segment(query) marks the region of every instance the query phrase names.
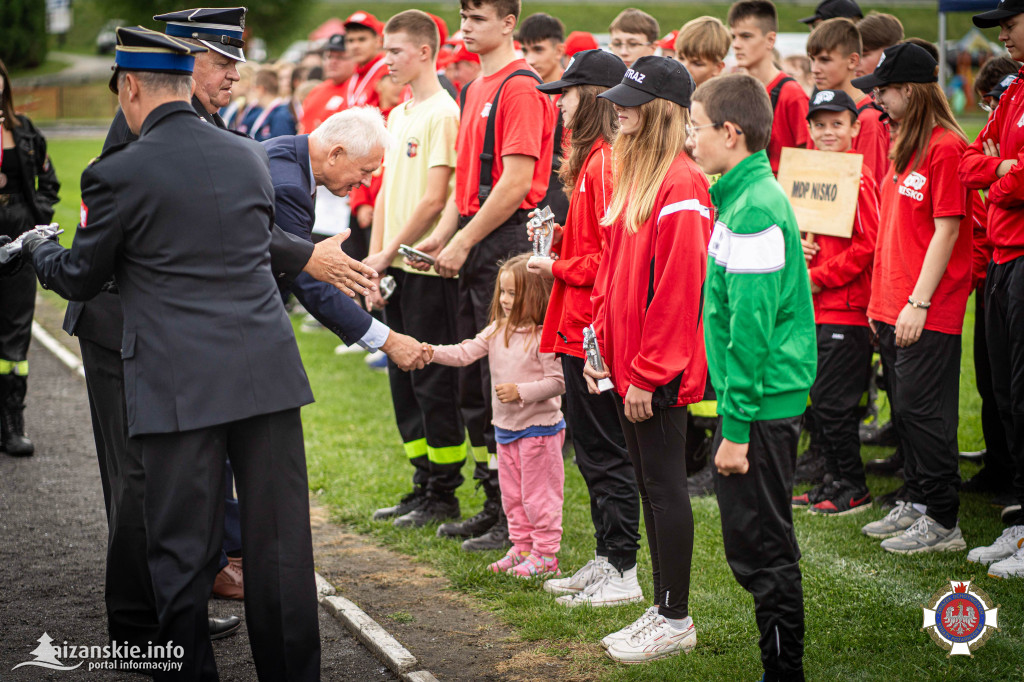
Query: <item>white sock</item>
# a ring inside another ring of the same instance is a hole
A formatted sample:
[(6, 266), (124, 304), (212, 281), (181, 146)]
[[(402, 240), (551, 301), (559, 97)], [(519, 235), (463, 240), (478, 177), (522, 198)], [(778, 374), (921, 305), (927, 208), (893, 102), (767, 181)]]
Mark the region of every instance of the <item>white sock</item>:
[(912, 506), (914, 510), (923, 515), (927, 514), (927, 506), (919, 503), (913, 503)]
[(674, 629), (678, 631), (686, 631), (692, 624), (692, 618), (688, 616), (682, 619), (675, 619), (665, 618), (666, 622)]

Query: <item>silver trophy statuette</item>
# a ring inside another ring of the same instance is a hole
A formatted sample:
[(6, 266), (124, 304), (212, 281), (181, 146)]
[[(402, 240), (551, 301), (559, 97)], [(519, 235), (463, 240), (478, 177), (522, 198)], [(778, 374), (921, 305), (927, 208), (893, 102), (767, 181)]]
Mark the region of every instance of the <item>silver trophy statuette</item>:
[[(595, 370), (599, 372), (605, 371), (605, 366), (598, 345), (595, 332), (592, 325), (583, 328), (583, 346), (586, 354), (586, 358), (591, 367)], [(608, 377), (597, 380), (598, 391), (603, 392), (614, 387), (612, 381)]]
[(537, 210), (533, 218), (527, 223), (527, 227), (533, 229), (533, 235), (532, 239), (534, 256), (538, 257), (549, 258), (553, 242), (554, 228), (554, 215), (549, 206)]
[(37, 225), (32, 229), (25, 232), (12, 241), (0, 247), (0, 265), (5, 264), (10, 261), (21, 253), (24, 239), (28, 234), (38, 234), (47, 239), (51, 239), (63, 233), (63, 231), (56, 222), (46, 225)]
[(387, 275), (380, 279), (379, 284), (379, 290), (382, 298), (385, 300), (389, 299), (394, 292), (397, 286), (397, 284), (393, 276)]

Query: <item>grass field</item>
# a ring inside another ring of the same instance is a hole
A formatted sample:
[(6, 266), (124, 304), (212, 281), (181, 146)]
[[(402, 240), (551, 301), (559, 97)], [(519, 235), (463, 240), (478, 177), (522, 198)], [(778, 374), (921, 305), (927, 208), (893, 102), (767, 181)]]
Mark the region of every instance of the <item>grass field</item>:
[[(311, 489), (329, 506), (335, 519), (422, 563), (435, 567), (451, 581), (452, 588), (472, 596), (514, 627), (523, 640), (539, 642), (544, 652), (567, 661), (573, 680), (757, 680), (761, 674), (751, 599), (735, 582), (724, 560), (717, 506), (713, 498), (693, 500), (696, 531), (689, 607), (699, 630), (697, 649), (690, 655), (643, 666), (618, 667), (604, 657), (596, 641), (634, 619), (644, 607), (569, 611), (557, 606), (539, 586), (485, 573), (484, 566), (499, 555), (465, 555), (455, 543), (435, 538), (433, 528), (409, 531), (368, 520), (373, 509), (392, 503), (409, 489), (410, 472), (395, 428), (385, 375), (367, 371), (360, 356), (334, 356), (337, 339), (326, 332), (296, 333), (317, 401), (303, 411)], [(823, 519), (797, 513), (796, 529), (801, 548), (807, 625), (805, 662), (809, 680), (1020, 680), (1024, 674), (1024, 582), (1000, 582), (986, 577), (984, 568), (965, 562), (963, 553), (900, 558), (888, 554), (858, 532), (861, 525), (882, 515), (876, 511), (841, 519)], [(948, 658), (921, 629), (923, 602), (949, 579), (974, 580), (1000, 606), (1000, 629), (973, 658)], [(559, 557), (564, 569), (575, 569), (592, 555), (593, 543), (586, 489), (577, 469), (567, 461), (563, 549)], [(53, 141), (49, 148), (64, 184), (57, 219), (67, 228), (76, 224), (78, 212), (78, 173), (101, 148), (98, 140)], [(973, 300), (965, 322), (962, 366), (960, 448), (977, 450), (982, 444), (972, 358)], [(1001, 530), (997, 511), (977, 495), (963, 495), (961, 524), (969, 545), (989, 543)], [(464, 514), (477, 512), (484, 499), (468, 480), (459, 491)], [(649, 597), (650, 568), (643, 539), (639, 573)], [(891, 479), (870, 479), (875, 495), (893, 489), (898, 482)], [(865, 459), (887, 451), (865, 447)], [(965, 478), (977, 469), (969, 465), (962, 467)], [(69, 245), (73, 228), (63, 237)]]
[[(569, 30), (583, 30), (597, 33), (606, 31), (612, 19), (626, 6), (638, 7), (658, 18), (663, 35), (699, 15), (710, 14), (724, 19), (730, 2), (695, 3), (643, 2), (639, 3), (607, 2), (527, 2), (523, 3), (522, 17), (537, 12), (547, 12), (560, 18)], [(283, 31), (263, 26), (252, 26), (252, 35), (267, 40), (271, 55), (277, 56), (294, 40), (304, 39), (312, 30), (330, 17), (344, 18), (359, 10), (370, 10), (382, 21), (404, 9), (416, 8), (436, 14), (445, 20), (451, 32), (457, 31), (459, 4), (455, 2), (431, 2), (415, 3), (404, 0), (370, 4), (348, 0), (341, 2), (328, 2), (318, 0), (296, 9), (305, 15), (295, 26)], [(77, 0), (74, 5), (74, 25), (62, 50), (89, 53), (95, 53), (95, 38), (106, 19), (95, 0)], [(865, 13), (872, 11), (894, 13), (901, 19), (907, 36), (915, 36), (933, 41), (937, 40), (937, 17), (934, 6), (895, 6), (877, 3), (860, 3)], [(799, 3), (777, 3), (780, 20), (780, 30), (784, 32), (804, 32), (807, 28), (798, 20), (812, 13), (814, 1)], [(947, 35), (952, 39), (960, 39), (972, 26), (969, 13), (949, 14)], [(135, 19), (151, 27), (145, 14)], [(995, 40), (995, 31), (987, 31), (990, 39)], [(51, 43), (51, 49), (57, 49), (55, 39)]]

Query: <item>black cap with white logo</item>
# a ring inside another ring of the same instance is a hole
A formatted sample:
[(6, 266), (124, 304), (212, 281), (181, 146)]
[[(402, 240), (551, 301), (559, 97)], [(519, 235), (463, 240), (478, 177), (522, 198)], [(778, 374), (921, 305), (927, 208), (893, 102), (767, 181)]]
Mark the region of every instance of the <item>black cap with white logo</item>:
[(632, 68), (627, 69), (620, 84), (599, 95), (622, 107), (636, 107), (658, 98), (665, 99), (686, 108), (690, 107), (691, 97), (695, 87), (692, 77), (680, 62), (663, 57), (653, 56), (645, 56), (634, 62)]
[(339, 33), (330, 36), (322, 48), (326, 51), (335, 51), (346, 52), (346, 41), (345, 34)]
[(1001, 21), (1024, 12), (1024, 0), (1001, 0), (995, 9), (979, 14), (973, 16), (973, 23), (980, 28), (993, 28), (999, 26)]
[(801, 23), (809, 24), (819, 20), (825, 20), (842, 17), (857, 20), (863, 18), (863, 14), (861, 9), (855, 0), (823, 0), (817, 5), (814, 15), (800, 19)]
[(875, 88), (895, 83), (937, 83), (937, 62), (923, 47), (910, 43), (901, 43), (885, 49), (874, 73), (852, 80), (852, 86), (868, 93)]
[(988, 92), (983, 95), (986, 97), (992, 97), (998, 101), (1008, 88), (1017, 79), (1018, 75), (1017, 72), (1006, 76)]
[(592, 85), (610, 88), (619, 84), (627, 68), (620, 58), (613, 54), (599, 49), (591, 49), (574, 54), (560, 80), (536, 86), (538, 90), (547, 93), (559, 93), (570, 86)]
[(857, 108), (855, 103), (851, 97), (845, 92), (841, 90), (822, 90), (815, 93), (809, 104), (807, 118), (809, 121), (817, 111), (842, 111), (847, 110), (853, 112), (856, 117), (857, 113)]

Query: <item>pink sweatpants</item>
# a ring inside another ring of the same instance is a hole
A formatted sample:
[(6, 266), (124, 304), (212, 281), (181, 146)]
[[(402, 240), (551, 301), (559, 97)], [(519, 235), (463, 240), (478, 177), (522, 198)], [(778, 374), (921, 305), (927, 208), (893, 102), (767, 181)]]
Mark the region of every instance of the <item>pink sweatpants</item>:
[(563, 487), (565, 478), (562, 451), (565, 431), (561, 430), (556, 435), (522, 438), (511, 443), (497, 445), (499, 480), (504, 510), (508, 520), (509, 537), (516, 551), (552, 557), (559, 551), (562, 532)]

